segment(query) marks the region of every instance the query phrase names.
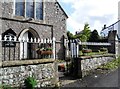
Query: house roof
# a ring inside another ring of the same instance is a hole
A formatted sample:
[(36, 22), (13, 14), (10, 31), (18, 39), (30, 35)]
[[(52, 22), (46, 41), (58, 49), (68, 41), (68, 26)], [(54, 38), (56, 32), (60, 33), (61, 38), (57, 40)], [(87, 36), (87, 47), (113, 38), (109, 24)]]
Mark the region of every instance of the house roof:
[(56, 2), (59, 6), (60, 8), (63, 12), (68, 19), (68, 16), (60, 4), (57, 0), (56, 1)]

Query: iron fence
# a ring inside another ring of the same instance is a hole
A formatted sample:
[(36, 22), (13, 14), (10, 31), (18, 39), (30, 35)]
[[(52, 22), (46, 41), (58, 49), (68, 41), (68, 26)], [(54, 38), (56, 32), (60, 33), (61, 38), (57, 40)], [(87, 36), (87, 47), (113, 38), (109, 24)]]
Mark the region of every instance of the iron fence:
[(2, 49), (2, 61), (7, 61), (22, 60), (40, 59), (49, 58), (54, 58), (55, 60), (55, 38), (51, 39), (50, 38), (46, 39), (32, 38), (17, 38), (14, 36), (15, 37), (10, 36), (6, 36), (4, 37), (0, 36), (0, 41)]

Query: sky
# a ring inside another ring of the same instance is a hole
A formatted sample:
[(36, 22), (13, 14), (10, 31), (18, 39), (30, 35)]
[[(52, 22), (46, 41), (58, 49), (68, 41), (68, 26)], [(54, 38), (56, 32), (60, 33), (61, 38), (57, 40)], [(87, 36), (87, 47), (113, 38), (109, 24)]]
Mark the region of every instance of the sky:
[(112, 24), (118, 20), (118, 3), (120, 0), (58, 0), (61, 6), (62, 6), (69, 18), (67, 20), (67, 30), (68, 30), (72, 33), (74, 34), (76, 31), (80, 31), (83, 30), (85, 22), (86, 23), (88, 23), (90, 27), (90, 28), (92, 32), (95, 28), (100, 34), (100, 32), (105, 23), (108, 26)]

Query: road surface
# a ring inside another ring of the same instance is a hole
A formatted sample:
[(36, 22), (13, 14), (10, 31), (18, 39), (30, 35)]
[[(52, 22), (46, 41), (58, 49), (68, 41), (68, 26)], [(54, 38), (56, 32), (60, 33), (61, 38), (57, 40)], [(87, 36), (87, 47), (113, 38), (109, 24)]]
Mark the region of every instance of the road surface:
[[(100, 74), (96, 73), (95, 73), (82, 79), (83, 80), (77, 79), (78, 80), (70, 79), (69, 79), (65, 81), (66, 80), (62, 81), (63, 86), (61, 87), (119, 87), (120, 84), (118, 84), (118, 77), (119, 79), (120, 81), (120, 78), (117, 76), (120, 74), (118, 73), (120, 70), (120, 68), (116, 70), (109, 73), (103, 73), (105, 74), (98, 73)], [(69, 82), (69, 84), (65, 83), (68, 82)]]

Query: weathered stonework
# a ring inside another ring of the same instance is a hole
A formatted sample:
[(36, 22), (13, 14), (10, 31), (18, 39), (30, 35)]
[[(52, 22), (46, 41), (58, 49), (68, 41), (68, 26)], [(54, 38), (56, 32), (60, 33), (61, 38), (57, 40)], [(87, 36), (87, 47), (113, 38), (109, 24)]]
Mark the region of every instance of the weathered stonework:
[(85, 59), (83, 58), (81, 61), (81, 69), (83, 78), (85, 76), (86, 76), (88, 72), (95, 69), (99, 66), (103, 64), (105, 64), (113, 60), (114, 59), (116, 58), (112, 57), (108, 57), (110, 56), (106, 57), (102, 56), (104, 57), (96, 57)]
[[(26, 21), (25, 23), (25, 20), (29, 19), (22, 16), (15, 16), (14, 13), (14, 3), (12, 2), (3, 2), (2, 5), (2, 27), (3, 25), (2, 30), (3, 32), (2, 33), (11, 28), (17, 35), (18, 38), (20, 34), (20, 32), (21, 32), (26, 29), (32, 28), (33, 29), (38, 33), (40, 38), (48, 38), (55, 37), (56, 39), (56, 41), (60, 41), (61, 42), (56, 44), (57, 48), (56, 50), (57, 54), (56, 57), (59, 59), (63, 59), (64, 57), (63, 52), (64, 54), (63, 45), (63, 35), (66, 35), (66, 19), (68, 18), (66, 14), (63, 9), (62, 9), (60, 5), (56, 0), (51, 2), (46, 0), (43, 3), (43, 20), (37, 20), (33, 18), (31, 21)], [(7, 19), (4, 19), (5, 18)]]
[(113, 55), (109, 54), (107, 55), (106, 54), (102, 55), (90, 56), (79, 57), (81, 58), (76, 58), (74, 61), (75, 69), (78, 69), (73, 71), (75, 72), (73, 74), (75, 73), (75, 76), (82, 77), (83, 77), (89, 74), (89, 72), (95, 69), (100, 66), (100, 65), (105, 64), (113, 60), (114, 58), (115, 60), (115, 55), (111, 54)]
[[(58, 42), (56, 44), (56, 58), (59, 59), (63, 59), (64, 57), (63, 52), (64, 54), (63, 43), (63, 35), (66, 35), (66, 20), (68, 17), (57, 1), (58, 0), (53, 0), (55, 1), (51, 2), (48, 0), (44, 0), (43, 5), (43, 20), (39, 20), (32, 18), (29, 22), (28, 19), (30, 19), (22, 16), (15, 16), (14, 11), (15, 9), (14, 2), (10, 1), (12, 2), (6, 1), (0, 2), (1, 11), (0, 20), (1, 25), (0, 26), (0, 35), (1, 35), (8, 30), (11, 29), (16, 33), (16, 37), (19, 38), (22, 32), (24, 32), (27, 28), (32, 34), (34, 30), (34, 35), (35, 37), (44, 39), (45, 38), (51, 38), (51, 40), (54, 36)], [(15, 49), (10, 50), (10, 55), (15, 52), (15, 62), (13, 59), (14, 54), (13, 56), (11, 56), (9, 61), (8, 59), (9, 53), (8, 54), (9, 48), (6, 48), (6, 55), (2, 52), (4, 49), (4, 47), (2, 47), (2, 42), (0, 42), (0, 84), (6, 84), (14, 86), (24, 85), (23, 84), (24, 79), (28, 76), (34, 75), (38, 82), (38, 87), (43, 87), (57, 84), (58, 80), (57, 65), (54, 61), (48, 62), (40, 61), (45, 59), (39, 59), (39, 61), (35, 60), (34, 59), (29, 61), (28, 62), (29, 59), (26, 60), (28, 61), (21, 60), (19, 61), (21, 62), (16, 61), (17, 59), (18, 60), (20, 52), (19, 53), (20, 48), (20, 44), (17, 44)], [(6, 57), (4, 57), (6, 61), (2, 62), (3, 58), (4, 55)]]
[[(0, 70), (0, 84), (5, 84), (7, 85), (23, 87), (24, 86), (24, 82), (25, 78), (27, 78), (29, 76), (34, 76), (37, 81), (38, 87), (45, 87), (50, 86), (48, 87), (52, 86), (53, 87), (56, 83), (55, 69), (55, 65), (54, 60), (51, 59), (51, 60), (46, 59), (41, 61), (39, 60), (35, 60), (31, 61), (31, 60), (27, 61), (23, 61), (23, 62), (20, 61), (14, 62), (15, 61), (11, 62), (11, 64), (7, 63), (7, 66), (5, 62), (5, 65), (3, 64), (4, 67), (1, 67)], [(24, 64), (27, 62), (27, 65)], [(40, 64), (41, 63), (43, 64)]]

